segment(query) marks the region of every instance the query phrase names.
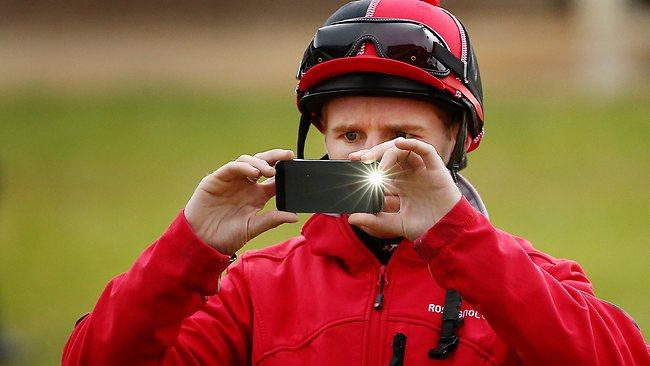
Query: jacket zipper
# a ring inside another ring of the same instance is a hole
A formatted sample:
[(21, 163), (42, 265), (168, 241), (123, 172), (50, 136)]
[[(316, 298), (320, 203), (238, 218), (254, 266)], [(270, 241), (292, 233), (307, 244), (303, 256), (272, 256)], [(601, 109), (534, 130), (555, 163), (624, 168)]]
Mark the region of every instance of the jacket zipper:
[(378, 293), (377, 293), (373, 307), (375, 310), (380, 311), (382, 308), (384, 300), (384, 293), (383, 295), (384, 288), (387, 283), (386, 276), (386, 267), (387, 266), (383, 265), (380, 268), (380, 276), (378, 282)]
[(371, 366), (378, 365), (384, 357), (385, 350), (381, 349), (383, 334), (383, 328), (381, 324), (382, 314), (382, 309), (384, 302), (384, 290), (387, 283), (386, 276), (387, 269), (385, 265), (381, 265), (379, 269), (379, 275), (376, 283), (378, 287), (376, 291), (375, 299), (370, 310), (369, 340), (368, 341), (370, 351), (367, 356), (367, 362), (363, 365)]

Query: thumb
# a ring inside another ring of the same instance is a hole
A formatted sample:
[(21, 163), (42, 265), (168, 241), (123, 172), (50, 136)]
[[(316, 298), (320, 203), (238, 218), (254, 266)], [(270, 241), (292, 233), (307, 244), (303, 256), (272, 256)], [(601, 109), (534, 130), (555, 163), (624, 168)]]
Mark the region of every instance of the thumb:
[(394, 235), (404, 236), (401, 216), (397, 213), (392, 213), (380, 212), (376, 214), (360, 213), (353, 213), (348, 218), (348, 222), (353, 225), (360, 226), (365, 226), (375, 231), (396, 234)]
[(252, 217), (247, 232), (247, 241), (266, 231), (276, 227), (284, 223), (294, 223), (298, 221), (298, 216), (296, 213), (274, 210)]

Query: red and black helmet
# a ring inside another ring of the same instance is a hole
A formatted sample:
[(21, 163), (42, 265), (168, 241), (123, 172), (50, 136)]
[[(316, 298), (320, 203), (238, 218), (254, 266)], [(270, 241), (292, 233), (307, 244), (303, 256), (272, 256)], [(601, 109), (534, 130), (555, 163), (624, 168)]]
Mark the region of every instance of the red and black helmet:
[(333, 13), (316, 33), (304, 54), (298, 71), (297, 104), (302, 115), (298, 141), (298, 156), (303, 157), (304, 145), (308, 129), (312, 123), (321, 130), (319, 119), (321, 107), (327, 98), (342, 95), (384, 95), (413, 97), (445, 103), (464, 111), (463, 125), (457, 141), (461, 148), (467, 133), (473, 138), (468, 152), (477, 148), (483, 135), (483, 102), (481, 81), (477, 62), (466, 30), (462, 23), (448, 11), (438, 6), (438, 1), (408, 0), (361, 0), (348, 3)]

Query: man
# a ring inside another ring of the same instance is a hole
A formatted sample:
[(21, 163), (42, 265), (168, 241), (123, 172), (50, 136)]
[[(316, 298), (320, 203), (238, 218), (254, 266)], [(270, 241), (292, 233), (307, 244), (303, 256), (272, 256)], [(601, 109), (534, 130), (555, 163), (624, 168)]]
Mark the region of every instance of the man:
[(203, 179), (185, 208), (159, 240), (146, 250), (128, 272), (110, 281), (92, 313), (79, 321), (64, 350), (64, 365), (182, 364), (221, 365), (452, 365), (646, 365), (650, 362), (644, 340), (634, 323), (620, 309), (596, 298), (584, 273), (576, 263), (555, 259), (534, 249), (528, 242), (492, 227), (478, 195), (457, 172), (466, 164), (465, 153), (477, 148), (483, 135), (482, 93), (478, 67), (464, 27), (454, 16), (430, 1), (410, 0), (363, 0), (347, 4), (334, 13), (316, 34), (305, 55), (299, 71), (298, 102), (302, 114), (297, 155), (302, 158), (307, 130), (313, 123), (323, 132), (329, 158), (380, 162), (380, 168), (390, 173), (384, 212), (377, 214), (313, 215), (303, 227), (302, 235), (262, 250), (245, 253), (219, 281), (233, 254), (251, 238), (283, 223), (297, 221), (295, 213), (275, 211), (257, 214), (275, 192), (273, 164), (295, 157), (292, 151), (279, 149), (239, 157)]

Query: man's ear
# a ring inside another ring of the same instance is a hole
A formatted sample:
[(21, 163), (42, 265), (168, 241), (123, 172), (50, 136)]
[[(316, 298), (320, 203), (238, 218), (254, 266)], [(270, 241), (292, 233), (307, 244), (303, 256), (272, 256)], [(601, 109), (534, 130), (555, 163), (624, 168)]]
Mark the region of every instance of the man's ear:
[[(464, 150), (467, 151), (472, 142), (473, 139), (469, 133), (469, 131), (466, 132), (468, 132), (464, 143)], [(452, 131), (452, 135), (450, 136), (455, 136), (457, 137), (458, 135), (460, 124), (455, 124)], [(455, 138), (452, 138), (454, 147), (456, 143), (456, 142)]]
[(470, 134), (467, 134), (464, 145), (464, 149), (466, 152), (469, 148), (471, 144), (473, 139), (472, 138)]

